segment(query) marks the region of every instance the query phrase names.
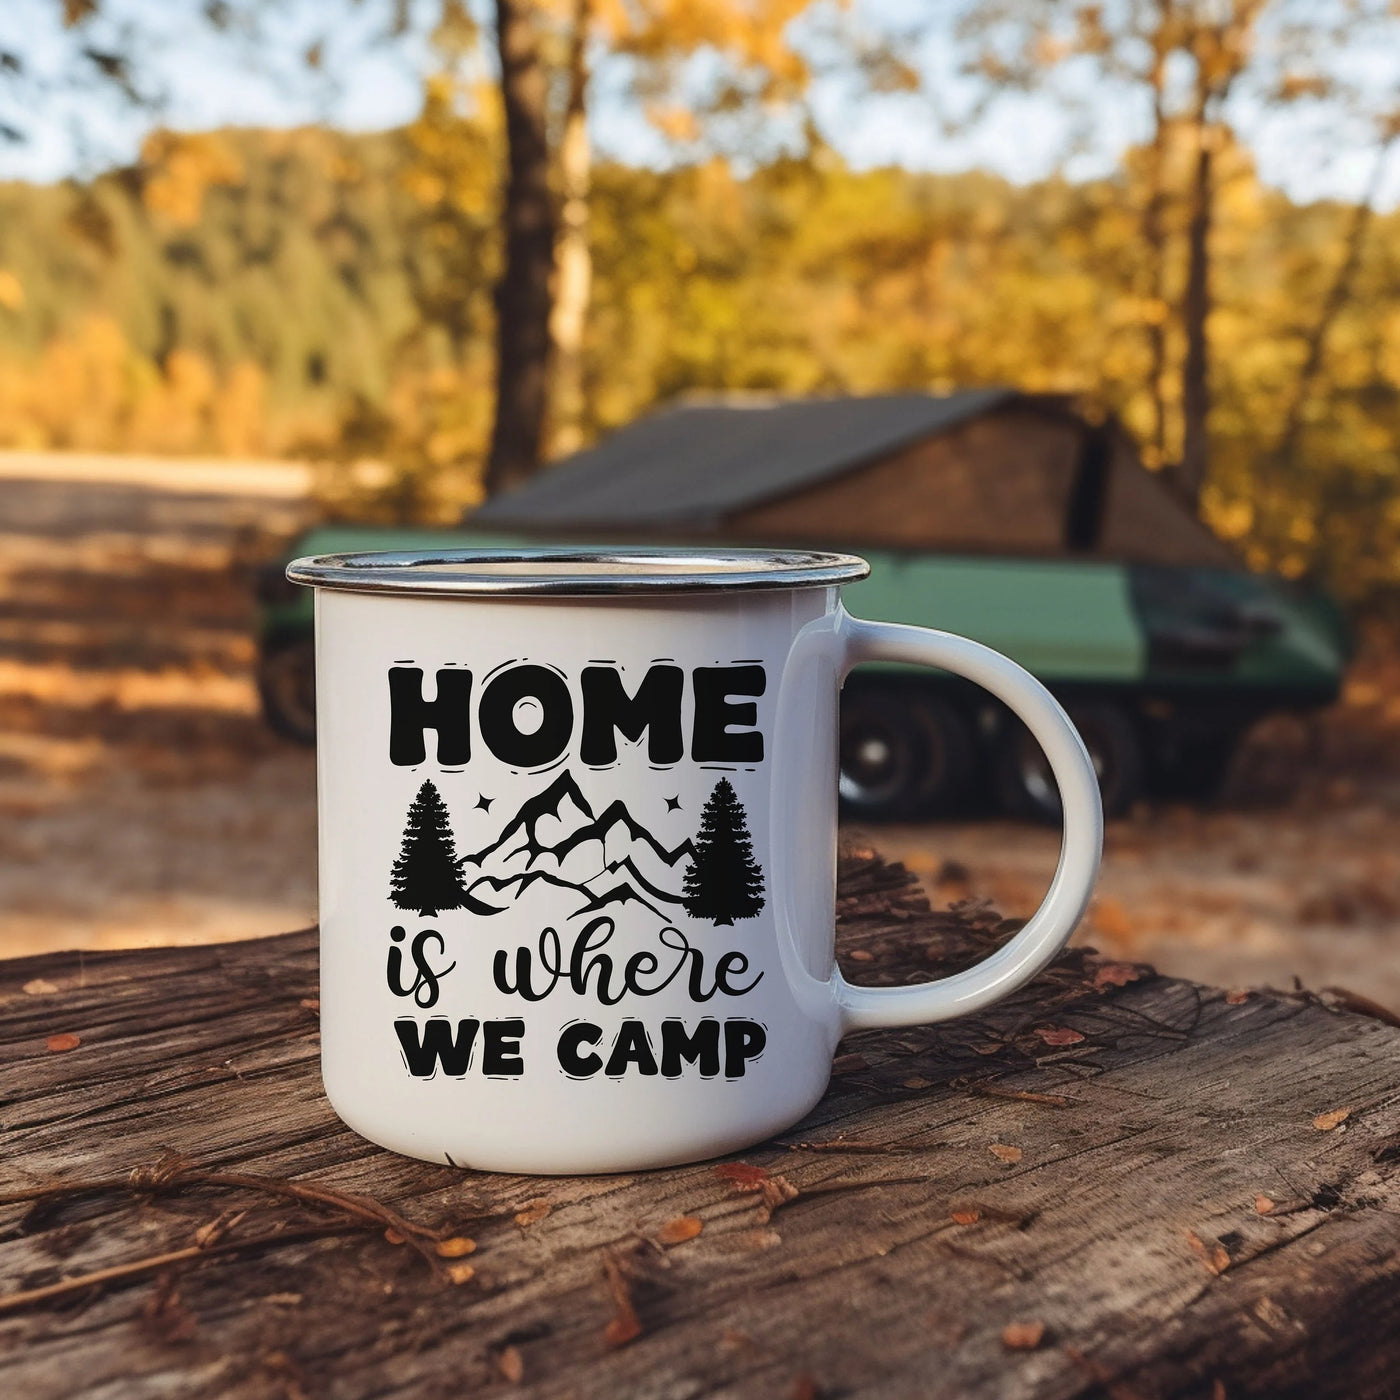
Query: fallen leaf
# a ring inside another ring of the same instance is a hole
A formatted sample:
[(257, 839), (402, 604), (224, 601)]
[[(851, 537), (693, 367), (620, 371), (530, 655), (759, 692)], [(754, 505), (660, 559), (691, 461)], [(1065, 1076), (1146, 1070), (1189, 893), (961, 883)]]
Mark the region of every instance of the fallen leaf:
[(1002, 1049), (1006, 1047), (1004, 1042), (997, 1041), (973, 1046), (974, 1052), (982, 1056), (989, 1056), (997, 1054)]
[(68, 1032), (50, 1035), (46, 1041), (46, 1047), (49, 1052), (66, 1052), (78, 1048), (81, 1044), (81, 1038), (76, 1034)]
[(967, 1208), (969, 1209), (956, 1210), (952, 1212), (951, 1217), (955, 1223), (966, 1226), (977, 1223), (982, 1217), (982, 1211), (977, 1208)]
[(435, 1245), (435, 1253), (442, 1258), (460, 1258), (475, 1252), (477, 1246), (473, 1240), (467, 1237), (456, 1236), (438, 1241)]
[(1232, 989), (1226, 995), (1224, 999), (1226, 1004), (1231, 1005), (1241, 1005), (1248, 1001), (1251, 995), (1249, 991), (1244, 989)]
[(1002, 1329), (1001, 1341), (1005, 1347), (1012, 1350), (1035, 1350), (1041, 1345), (1046, 1331), (1044, 1323), (1039, 1321), (1024, 1321), (1010, 1323)]
[(932, 1087), (935, 1082), (920, 1076), (913, 1076), (902, 1081), (902, 1086), (911, 1089), (920, 1089)]
[(1010, 1145), (996, 1143), (989, 1146), (990, 1152), (1002, 1162), (1010, 1164), (1020, 1163), (1023, 1155), (1021, 1148)]
[(35, 978), (24, 984), (22, 989), (24, 993), (33, 996), (49, 995), (59, 992), (58, 986), (43, 978)]
[(406, 1243), (406, 1237), (392, 1227), (389, 1227), (384, 1230), (383, 1235), (384, 1239), (392, 1245), (402, 1245)]
[(712, 1169), (718, 1178), (732, 1182), (739, 1190), (757, 1190), (762, 1182), (768, 1178), (769, 1174), (765, 1169), (743, 1162), (720, 1163)]
[(513, 1345), (508, 1345), (497, 1353), (495, 1360), (497, 1368), (504, 1379), (511, 1384), (519, 1384), (524, 1377), (524, 1367), (523, 1358), (518, 1348)]
[(1348, 1118), (1351, 1112), (1350, 1108), (1343, 1108), (1320, 1114), (1313, 1119), (1313, 1127), (1322, 1131), (1332, 1131)]
[(1197, 1254), (1209, 1272), (1216, 1276), (1223, 1274), (1229, 1268), (1230, 1262), (1228, 1251), (1218, 1242), (1209, 1245), (1193, 1232), (1188, 1230), (1185, 1234), (1188, 1243)]
[(871, 1068), (868, 1061), (863, 1055), (852, 1053), (840, 1056), (833, 1062), (832, 1069), (833, 1076), (838, 1076)]
[(526, 1202), (516, 1213), (514, 1217), (515, 1222), (518, 1226), (527, 1227), (537, 1223), (547, 1217), (553, 1209), (552, 1204), (547, 1198), (539, 1197)]
[(1144, 968), (1140, 965), (1121, 962), (1107, 962), (1098, 966), (1094, 978), (1094, 988), (1101, 988), (1109, 986), (1123, 986), (1144, 977)]
[(669, 1221), (660, 1227), (655, 1236), (657, 1243), (666, 1246), (681, 1244), (697, 1237), (703, 1231), (703, 1222), (694, 1216), (680, 1216)]
[(475, 1275), (475, 1267), (467, 1262), (458, 1262), (448, 1265), (445, 1272), (448, 1278), (453, 1285), (461, 1285), (470, 1281)]
[(1068, 1027), (1049, 1026), (1036, 1028), (1034, 1033), (1048, 1046), (1066, 1046), (1079, 1043), (1087, 1039), (1083, 1033)]
[(846, 953), (847, 958), (852, 961), (866, 963), (874, 961), (874, 954), (865, 949), (853, 949)]
[(604, 1257), (604, 1270), (608, 1289), (614, 1304), (615, 1313), (604, 1329), (604, 1338), (606, 1345), (612, 1348), (619, 1348), (628, 1344), (642, 1333), (642, 1328), (633, 1303), (629, 1286), (616, 1260), (610, 1257)]
[(1256, 1212), (1261, 1215), (1269, 1215), (1275, 1208), (1275, 1202), (1263, 1193), (1256, 1195), (1254, 1202), (1254, 1208)]

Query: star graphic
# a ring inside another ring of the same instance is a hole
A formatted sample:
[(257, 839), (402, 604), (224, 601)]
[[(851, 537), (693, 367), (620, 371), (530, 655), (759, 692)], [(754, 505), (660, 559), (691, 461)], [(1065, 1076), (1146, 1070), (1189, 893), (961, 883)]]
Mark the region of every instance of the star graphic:
[(665, 799), (667, 811), (679, 810), (681, 806), (678, 796), (669, 797)]
[(474, 809), (489, 811), (494, 799), (489, 798), (482, 794), (479, 796)]

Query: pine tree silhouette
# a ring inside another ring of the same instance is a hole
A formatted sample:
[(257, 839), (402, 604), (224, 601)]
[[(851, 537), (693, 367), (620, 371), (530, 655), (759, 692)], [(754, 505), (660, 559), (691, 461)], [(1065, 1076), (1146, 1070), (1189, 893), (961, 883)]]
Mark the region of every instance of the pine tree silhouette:
[(728, 779), (720, 778), (703, 810), (700, 830), (694, 842), (694, 854), (684, 881), (684, 908), (693, 917), (711, 919), (715, 925), (732, 925), (736, 919), (754, 918), (764, 907), (762, 870), (754, 858), (744, 809)]
[(446, 808), (437, 789), (431, 781), (424, 781), (409, 809), (401, 850), (391, 872), (391, 900), (399, 908), (416, 911), (425, 916), (434, 916), (441, 911), (465, 907), (466, 893), (460, 880), (454, 840)]

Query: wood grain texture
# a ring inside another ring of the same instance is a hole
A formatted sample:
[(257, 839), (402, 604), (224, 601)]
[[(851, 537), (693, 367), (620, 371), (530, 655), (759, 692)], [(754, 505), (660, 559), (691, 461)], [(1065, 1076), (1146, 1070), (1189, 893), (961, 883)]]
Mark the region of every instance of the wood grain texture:
[[(191, 1247), (201, 1226), (247, 1210), (200, 1256), (0, 1315), (0, 1394), (19, 1397), (320, 1396), (761, 1397), (1390, 1396), (1400, 1388), (1400, 1030), (1301, 996), (1255, 993), (1233, 1005), (1223, 993), (1071, 951), (1031, 987), (990, 1013), (929, 1030), (865, 1033), (844, 1045), (830, 1093), (802, 1125), (741, 1159), (782, 1177), (799, 1193), (772, 1211), (709, 1164), (627, 1177), (530, 1179), (459, 1172), (385, 1154), (340, 1126), (320, 1093), (313, 932), (250, 943), (0, 963), (0, 1196), (64, 1179), (117, 1178), (178, 1151), (209, 1169), (274, 1176), (374, 1197), (420, 1225), (474, 1239), (476, 1252), (440, 1260), (331, 1213), (246, 1188), (158, 1182), (0, 1206), (0, 1296)], [(842, 866), (841, 949), (849, 975), (868, 981), (914, 981), (973, 961), (1011, 930), (985, 909), (932, 914), (901, 868), (853, 855)], [(1318, 1115), (1345, 1107), (1350, 1114), (1330, 1132), (1313, 1126)], [(49, 1036), (79, 1036), (76, 1050), (48, 1051)]]

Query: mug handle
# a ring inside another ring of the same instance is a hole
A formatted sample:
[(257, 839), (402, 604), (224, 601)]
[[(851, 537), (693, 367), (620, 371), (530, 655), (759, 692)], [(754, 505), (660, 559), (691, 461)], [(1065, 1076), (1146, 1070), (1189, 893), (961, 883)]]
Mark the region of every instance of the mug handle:
[(937, 667), (976, 682), (1006, 704), (1024, 723), (1042, 747), (1059, 788), (1063, 813), (1063, 840), (1057, 870), (1043, 903), (1021, 930), (1004, 946), (971, 968), (930, 983), (894, 988), (873, 988), (850, 984), (836, 969), (831, 979), (844, 1033), (860, 1029), (932, 1023), (972, 1013), (1010, 994), (1040, 972), (1065, 945), (1088, 905), (1100, 865), (1103, 834), (1102, 804), (1096, 774), (1084, 743), (1058, 702), (1040, 682), (1005, 656), (977, 642), (937, 630), (856, 619), (842, 611), (835, 633), (840, 648), (837, 666), (841, 683), (858, 663), (875, 660)]

